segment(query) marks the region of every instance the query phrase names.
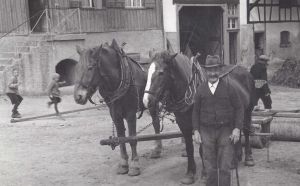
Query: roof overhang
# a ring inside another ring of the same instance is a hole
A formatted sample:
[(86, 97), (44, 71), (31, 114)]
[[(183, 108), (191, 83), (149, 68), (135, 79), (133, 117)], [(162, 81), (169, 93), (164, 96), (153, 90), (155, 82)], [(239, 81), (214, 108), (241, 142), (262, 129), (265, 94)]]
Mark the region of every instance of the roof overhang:
[(173, 3), (176, 4), (239, 4), (239, 0), (173, 0)]

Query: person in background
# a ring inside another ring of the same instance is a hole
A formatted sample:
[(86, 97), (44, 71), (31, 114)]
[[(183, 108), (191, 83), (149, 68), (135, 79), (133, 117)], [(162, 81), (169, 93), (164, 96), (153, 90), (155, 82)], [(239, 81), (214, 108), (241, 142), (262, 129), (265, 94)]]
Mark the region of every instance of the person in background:
[(265, 55), (260, 55), (256, 63), (251, 67), (250, 72), (252, 75), (255, 81), (255, 87), (256, 97), (255, 99), (256, 107), (255, 109), (259, 108), (257, 107), (259, 99), (261, 99), (264, 105), (265, 112), (271, 109), (272, 107), (272, 100), (270, 95), (271, 93), (270, 89), (268, 85), (267, 74), (267, 67), (269, 59), (269, 57)]
[(19, 94), (19, 90), (18, 90), (20, 83), (18, 79), (19, 74), (19, 70), (18, 69), (14, 69), (12, 70), (13, 76), (10, 80), (8, 84), (7, 90), (6, 93), (9, 98), (10, 99), (13, 106), (12, 113), (11, 117), (14, 118), (21, 118), (21, 114), (18, 112), (18, 108), (21, 103), (23, 99), (23, 97)]
[(238, 90), (229, 83), (227, 77), (219, 78), (222, 69), (222, 65), (219, 56), (217, 55), (212, 56), (208, 55), (205, 64), (201, 66), (206, 70), (208, 80), (198, 87), (194, 105), (192, 117), (193, 131), (194, 132), (193, 137), (195, 143), (201, 144), (203, 149), (203, 157), (207, 175), (206, 186), (230, 186), (231, 182), (231, 173), (232, 163), (235, 156), (235, 146), (239, 141), (244, 118), (244, 107), (239, 95)]
[(51, 100), (47, 103), (49, 108), (53, 103), (54, 105), (55, 111), (57, 115), (57, 116), (61, 116), (60, 115), (58, 108), (58, 103), (60, 103), (61, 102), (60, 93), (59, 87), (66, 83), (64, 82), (66, 81), (60, 82), (59, 81), (60, 75), (56, 73), (55, 72), (52, 76), (52, 80), (49, 84), (47, 89), (47, 93), (50, 99)]

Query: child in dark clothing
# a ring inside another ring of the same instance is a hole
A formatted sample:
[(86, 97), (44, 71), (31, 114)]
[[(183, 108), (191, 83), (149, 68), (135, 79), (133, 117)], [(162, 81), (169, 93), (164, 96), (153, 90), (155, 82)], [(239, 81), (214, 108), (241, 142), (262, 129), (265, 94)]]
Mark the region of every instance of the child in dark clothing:
[(58, 82), (60, 77), (60, 75), (56, 73), (54, 73), (52, 77), (52, 80), (49, 84), (47, 89), (47, 93), (51, 101), (48, 102), (48, 107), (50, 107), (53, 103), (57, 115), (59, 116), (60, 114), (58, 110), (57, 104), (61, 102), (60, 93), (59, 87), (65, 83), (66, 82)]
[(9, 81), (6, 93), (9, 98), (10, 98), (12, 105), (14, 105), (13, 110), (12, 108), (12, 113), (11, 117), (14, 118), (21, 118), (21, 114), (18, 111), (18, 107), (22, 101), (23, 100), (22, 96), (20, 96), (18, 88), (20, 84), (20, 82), (18, 80), (19, 73), (18, 69), (13, 69), (13, 76), (11, 80)]

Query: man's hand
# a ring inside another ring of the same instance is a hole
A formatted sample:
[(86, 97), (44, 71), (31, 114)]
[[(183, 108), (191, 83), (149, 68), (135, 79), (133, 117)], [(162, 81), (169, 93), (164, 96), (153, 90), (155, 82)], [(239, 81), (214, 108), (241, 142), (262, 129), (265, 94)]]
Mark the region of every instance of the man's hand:
[(235, 144), (239, 141), (240, 137), (240, 129), (236, 128), (232, 131), (232, 136), (231, 134), (230, 138), (233, 143), (234, 144)]
[(193, 139), (196, 144), (201, 144), (202, 143), (201, 136), (198, 130), (195, 130), (193, 135)]

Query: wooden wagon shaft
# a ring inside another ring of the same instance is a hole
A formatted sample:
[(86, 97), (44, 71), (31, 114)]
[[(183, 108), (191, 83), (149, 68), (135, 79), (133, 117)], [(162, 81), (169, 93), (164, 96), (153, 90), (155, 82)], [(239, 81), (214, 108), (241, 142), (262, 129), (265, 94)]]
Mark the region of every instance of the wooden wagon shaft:
[(270, 123), (273, 119), (273, 117), (272, 116), (268, 116), (266, 117), (252, 117), (252, 124), (258, 124), (262, 125)]
[(276, 113), (270, 112), (252, 112), (252, 116), (267, 116), (278, 117), (293, 118), (300, 118), (300, 113), (296, 113), (280, 112)]
[[(145, 141), (156, 140), (167, 139), (183, 137), (183, 134), (180, 132), (167, 132), (169, 133), (157, 134), (141, 135), (137, 136), (119, 137), (111, 137), (108, 139), (100, 140), (100, 144), (103, 145), (109, 145), (113, 147), (114, 147), (120, 144), (132, 142)], [(270, 133), (255, 133), (250, 136), (271, 136), (274, 134)]]
[[(42, 118), (54, 116), (56, 116), (56, 113), (51, 114), (41, 115), (39, 116), (29, 117), (17, 119), (11, 119), (11, 121), (9, 122), (13, 123), (26, 121)], [(105, 104), (93, 107), (86, 108), (73, 110), (68, 111), (60, 112), (60, 114), (67, 114), (77, 112), (89, 110), (101, 108), (102, 107), (106, 105), (103, 105)]]

